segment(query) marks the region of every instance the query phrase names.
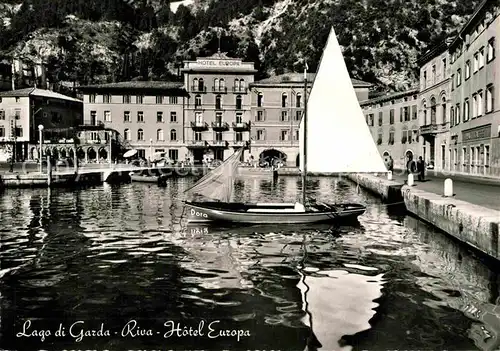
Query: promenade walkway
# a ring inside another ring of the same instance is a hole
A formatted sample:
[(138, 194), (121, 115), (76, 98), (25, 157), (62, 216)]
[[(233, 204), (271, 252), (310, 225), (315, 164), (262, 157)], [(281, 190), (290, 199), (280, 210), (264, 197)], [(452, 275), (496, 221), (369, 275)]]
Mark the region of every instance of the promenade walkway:
[[(455, 179), (451, 175), (450, 177), (453, 181), (453, 191), (455, 195), (454, 198), (474, 204), (496, 210), (500, 210), (500, 184), (486, 184), (476, 183), (473, 179), (469, 180)], [(414, 177), (415, 181), (414, 184), (415, 188), (440, 195), (444, 195), (444, 177), (426, 174), (426, 181), (422, 182), (418, 181), (416, 176)], [(397, 182), (403, 183), (407, 181), (407, 175), (400, 174), (400, 172), (393, 174), (393, 180)]]

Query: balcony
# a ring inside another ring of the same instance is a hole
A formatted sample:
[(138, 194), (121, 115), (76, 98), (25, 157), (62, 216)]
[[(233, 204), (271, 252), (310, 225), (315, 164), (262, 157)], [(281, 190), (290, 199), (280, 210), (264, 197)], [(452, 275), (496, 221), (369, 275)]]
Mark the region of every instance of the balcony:
[(433, 124), (424, 125), (420, 127), (420, 134), (423, 135), (428, 135), (437, 134), (438, 128), (437, 124), (433, 123)]
[(191, 92), (196, 93), (206, 93), (207, 91), (207, 90), (206, 86), (191, 86)]
[(234, 130), (241, 131), (249, 130), (250, 128), (250, 127), (249, 123), (245, 122), (233, 122), (232, 125)]
[(211, 147), (226, 148), (228, 147), (229, 143), (228, 141), (224, 140), (214, 140), (209, 143)]
[(229, 128), (229, 126), (227, 122), (212, 122), (212, 128), (215, 130), (221, 130), (219, 131), (228, 130)]
[(227, 87), (219, 87), (213, 86), (212, 88), (212, 92), (215, 93), (226, 94), (227, 92)]
[(205, 122), (200, 122), (192, 121), (191, 124), (191, 128), (197, 130), (208, 130), (208, 124)]
[(189, 147), (187, 148), (204, 148), (208, 147), (208, 145), (207, 141), (201, 140), (191, 140), (193, 141), (189, 141), (187, 146)]
[(232, 89), (233, 93), (243, 94), (247, 94), (248, 92), (248, 88), (244, 87), (233, 87)]

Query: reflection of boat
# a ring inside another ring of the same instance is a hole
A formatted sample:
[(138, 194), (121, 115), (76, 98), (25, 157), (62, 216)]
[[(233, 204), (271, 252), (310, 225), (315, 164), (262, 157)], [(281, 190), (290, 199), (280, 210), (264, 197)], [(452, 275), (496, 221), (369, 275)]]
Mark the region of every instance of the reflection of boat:
[(168, 176), (163, 174), (161, 175), (151, 175), (140, 173), (136, 173), (132, 172), (129, 174), (131, 181), (136, 182), (151, 183), (155, 183), (159, 185), (165, 185), (167, 181), (168, 177)]
[(197, 194), (217, 201), (186, 202), (188, 219), (194, 221), (217, 221), (247, 223), (309, 223), (341, 220), (358, 216), (365, 212), (365, 206), (357, 204), (326, 204), (306, 201), (306, 180), (307, 172), (322, 173), (351, 173), (366, 172), (381, 173), (387, 171), (371, 135), (358, 101), (335, 34), (332, 27), (308, 100), (306, 96), (307, 92), (307, 74), (304, 75), (304, 116), (300, 123), (300, 157), (302, 174), (302, 203), (288, 204), (284, 203), (272, 204), (268, 203), (244, 204), (230, 203), (233, 182), (243, 151), (242, 147), (218, 167), (201, 179), (191, 188), (186, 191), (192, 195)]
[(485, 351), (498, 350), (500, 345), (500, 306), (487, 303), (478, 303), (476, 307), (472, 302), (470, 302), (463, 307), (463, 311), (466, 316), (482, 323), (472, 323), (469, 333), (469, 337), (474, 340), (475, 345), (480, 349)]

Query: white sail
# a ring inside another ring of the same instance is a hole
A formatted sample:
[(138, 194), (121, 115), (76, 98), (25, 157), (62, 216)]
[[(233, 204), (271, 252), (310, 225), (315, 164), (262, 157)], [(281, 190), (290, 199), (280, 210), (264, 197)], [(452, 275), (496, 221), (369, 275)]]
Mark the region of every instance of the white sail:
[[(368, 173), (387, 172), (386, 168), (367, 125), (344, 61), (342, 53), (333, 28), (332, 28), (325, 48), (323, 53), (312, 89), (307, 101), (307, 135), (305, 139), (307, 143), (307, 171), (315, 173)], [(304, 127), (302, 119), (300, 126), (300, 169), (303, 170), (304, 154)]]
[(241, 148), (233, 154), (229, 158), (216, 168), (208, 173), (190, 188), (185, 191), (188, 195), (194, 195), (196, 194), (201, 195), (207, 198), (224, 202), (229, 202), (231, 197), (232, 192), (234, 185), (234, 179), (237, 174), (237, 168), (239, 164), (243, 148)]

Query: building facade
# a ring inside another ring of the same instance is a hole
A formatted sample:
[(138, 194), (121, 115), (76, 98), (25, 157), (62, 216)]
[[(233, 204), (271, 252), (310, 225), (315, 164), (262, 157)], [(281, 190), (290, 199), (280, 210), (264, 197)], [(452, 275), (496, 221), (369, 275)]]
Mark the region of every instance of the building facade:
[(418, 89), (413, 89), (405, 92), (390, 94), (367, 100), (360, 103), (364, 111), (367, 123), (380, 153), (386, 161), (390, 155), (394, 161), (394, 168), (401, 169), (406, 169), (408, 161), (418, 159), (421, 154), (421, 147), (423, 142), (419, 135), (418, 104)]
[[(39, 134), (38, 126), (42, 124), (46, 133), (58, 129), (65, 129), (74, 128), (82, 123), (82, 101), (52, 91), (34, 88), (0, 92), (0, 162), (5, 162), (11, 159), (14, 154), (14, 161), (35, 160), (39, 158)], [(58, 140), (51, 140), (45, 137), (44, 145)]]
[(498, 32), (500, 34), (500, 6), (497, 0), (484, 0), (449, 46), (451, 71), (450, 142), (448, 149), (450, 161), (449, 171), (476, 175), (495, 176), (500, 176), (500, 111), (497, 104), (500, 99), (500, 60), (495, 58), (499, 48)]
[(435, 170), (442, 171), (449, 170), (450, 160), (448, 149), (450, 144), (450, 135), (449, 131), (450, 123), (450, 114), (449, 110), (452, 106), (450, 93), (451, 87), (451, 71), (449, 61), (448, 42), (445, 41), (423, 55), (419, 60), (420, 72), (419, 107), (419, 116), (420, 134), (422, 138), (422, 149), (420, 152), (424, 160), (429, 165), (433, 165)]
[(189, 94), (184, 109), (186, 118), (184, 126), (185, 141), (188, 151), (187, 155), (195, 162), (200, 162), (204, 159), (224, 160), (232, 154), (239, 148), (246, 146), (249, 140), (251, 113), (251, 96), (249, 87), (253, 82), (256, 71), (252, 62), (244, 62), (240, 59), (230, 58), (221, 52), (209, 57), (196, 58), (196, 61), (186, 61), (182, 70), (184, 77), (184, 84)]
[[(290, 73), (271, 77), (256, 82), (251, 85), (252, 109), (251, 134), (251, 153), (254, 158), (265, 162), (271, 158), (279, 158), (285, 162), (287, 166), (299, 166), (299, 124), (304, 112), (304, 74)], [(368, 95), (371, 84), (357, 80), (351, 79), (359, 101), (368, 99)], [(307, 75), (308, 95), (315, 77), (315, 73)]]
[[(106, 130), (118, 132), (121, 137), (121, 142), (137, 150), (139, 156), (146, 159), (153, 158), (155, 153), (167, 153), (172, 160), (186, 159), (187, 155), (184, 145), (186, 141), (185, 128), (186, 123), (184, 107), (187, 99), (187, 93), (181, 82), (134, 81), (96, 85), (80, 87), (84, 97), (83, 120), (85, 126), (102, 127)], [(101, 140), (109, 134), (96, 132), (85, 137), (96, 142)]]

